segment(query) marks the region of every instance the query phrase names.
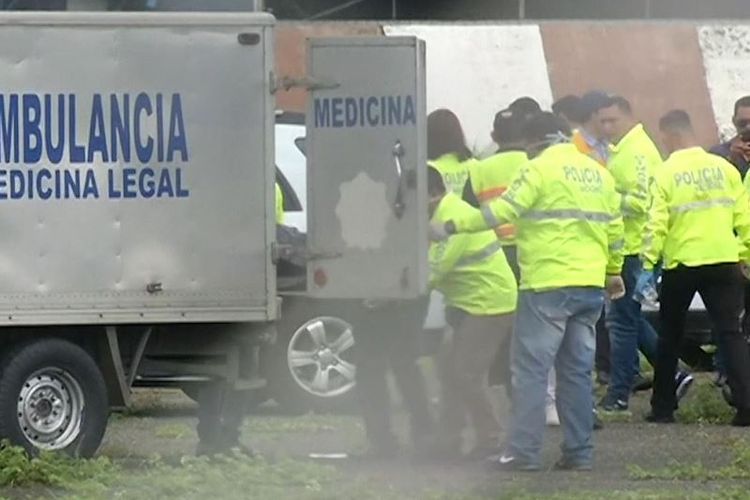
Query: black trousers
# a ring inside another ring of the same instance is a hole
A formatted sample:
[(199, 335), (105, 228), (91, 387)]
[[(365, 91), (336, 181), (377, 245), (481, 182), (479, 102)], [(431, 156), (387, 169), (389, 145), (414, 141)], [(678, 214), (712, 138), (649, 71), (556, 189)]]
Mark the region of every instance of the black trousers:
[(391, 447), (396, 445), (391, 419), (391, 404), (387, 382), (387, 373), (390, 368), (409, 415), (412, 439), (416, 440), (431, 433), (433, 429), (433, 419), (430, 413), (424, 378), (416, 362), (419, 355), (418, 342), (426, 310), (427, 300), (386, 303), (373, 309), (364, 308), (356, 315), (354, 327), (356, 331), (357, 344), (355, 348), (355, 356), (357, 360), (357, 385), (367, 437), (372, 447)]
[(663, 273), (660, 301), (660, 330), (654, 380), (654, 387), (651, 404), (654, 415), (671, 415), (676, 407), (675, 386), (675, 373), (685, 327), (686, 315), (695, 292), (699, 293), (706, 307), (707, 312), (720, 341), (726, 345), (728, 380), (738, 410), (750, 410), (750, 354), (740, 327), (740, 317), (743, 305), (743, 278), (736, 262), (694, 267), (679, 266)]
[(246, 402), (249, 398), (249, 394), (245, 391), (236, 391), (227, 383), (223, 381), (213, 381), (202, 386), (198, 396), (198, 417), (197, 432), (202, 450), (214, 452), (223, 451), (239, 444), (240, 429), (245, 417)]
[(605, 313), (603, 308), (601, 315), (596, 324), (596, 338), (595, 361), (595, 370), (598, 372), (603, 372), (609, 374), (611, 369), (610, 352), (611, 352), (609, 335), (605, 323)]

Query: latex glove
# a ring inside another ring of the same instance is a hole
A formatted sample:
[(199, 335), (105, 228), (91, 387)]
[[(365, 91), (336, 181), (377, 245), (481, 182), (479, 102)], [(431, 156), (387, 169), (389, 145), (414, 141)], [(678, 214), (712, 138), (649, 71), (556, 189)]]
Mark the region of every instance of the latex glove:
[(624, 297), (626, 292), (625, 287), (624, 281), (620, 275), (611, 275), (607, 276), (605, 288), (608, 296), (610, 300), (616, 300)]
[(740, 269), (743, 275), (746, 279), (750, 280), (750, 263), (744, 262), (740, 262)]
[(656, 276), (653, 270), (642, 270), (637, 279), (633, 295), (633, 299), (642, 303), (645, 301), (650, 302), (656, 302), (658, 299), (656, 288)]
[(429, 228), (429, 237), (430, 241), (437, 242), (446, 240), (450, 236), (446, 229), (446, 225), (444, 222), (436, 221), (430, 223)]

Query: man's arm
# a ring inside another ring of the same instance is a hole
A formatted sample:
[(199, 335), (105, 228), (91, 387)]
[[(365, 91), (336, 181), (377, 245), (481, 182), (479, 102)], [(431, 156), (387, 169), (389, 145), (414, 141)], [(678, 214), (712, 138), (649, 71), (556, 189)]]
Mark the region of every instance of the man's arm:
[(735, 201), (733, 217), (734, 228), (740, 245), (740, 260), (746, 263), (750, 263), (750, 196), (748, 193), (748, 187), (750, 184), (747, 180), (750, 176), (746, 176), (744, 185), (737, 180), (735, 191)]
[(611, 218), (608, 224), (607, 230), (608, 246), (608, 261), (606, 271), (608, 275), (620, 275), (624, 260), (625, 241), (624, 240), (624, 224), (620, 208), (620, 196), (616, 191), (612, 191), (609, 196), (609, 210)]
[(455, 266), (462, 256), (466, 247), (468, 238), (464, 235), (457, 235), (447, 240), (431, 244), (429, 255), (430, 274), (429, 283), (432, 288), (437, 288), (441, 280), (454, 269)]
[(531, 164), (526, 164), (519, 172), (506, 192), (501, 196), (484, 205), (476, 212), (452, 219), (451, 224), (457, 233), (474, 233), (497, 227), (503, 224), (512, 223), (517, 219), (536, 202), (542, 182), (542, 178), (536, 167)]
[(669, 220), (669, 212), (668, 208), (669, 192), (668, 180), (666, 176), (657, 174), (655, 180), (652, 191), (652, 203), (649, 212), (649, 218), (643, 243), (641, 258), (645, 270), (652, 270), (660, 259), (667, 233)]

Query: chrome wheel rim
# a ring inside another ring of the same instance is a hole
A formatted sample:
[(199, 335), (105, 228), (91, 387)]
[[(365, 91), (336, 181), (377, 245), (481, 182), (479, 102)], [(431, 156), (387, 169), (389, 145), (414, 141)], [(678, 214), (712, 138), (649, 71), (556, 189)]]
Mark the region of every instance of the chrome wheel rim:
[(35, 447), (41, 450), (58, 450), (66, 448), (80, 436), (85, 402), (82, 388), (76, 379), (67, 371), (57, 368), (49, 367), (37, 371), (27, 378), (21, 389), (17, 404), (17, 417), (19, 426), (25, 438)]
[(307, 322), (296, 330), (289, 343), (287, 351), (287, 359), (288, 367), (296, 383), (304, 390), (313, 395), (327, 398), (340, 396), (352, 390), (356, 384), (356, 366), (350, 360), (351, 350), (355, 343), (352, 326), (340, 318), (330, 317), (318, 317)]

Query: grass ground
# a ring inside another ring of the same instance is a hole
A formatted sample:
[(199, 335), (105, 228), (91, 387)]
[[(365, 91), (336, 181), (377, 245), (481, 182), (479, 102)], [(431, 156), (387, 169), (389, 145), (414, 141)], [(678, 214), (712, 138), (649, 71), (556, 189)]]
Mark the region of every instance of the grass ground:
[[(511, 474), (488, 471), (482, 464), (416, 464), (407, 457), (386, 463), (364, 463), (348, 460), (309, 460), (310, 452), (350, 452), (363, 446), (362, 429), (357, 418), (349, 416), (251, 416), (243, 429), (243, 440), (261, 450), (264, 459), (248, 459), (238, 456), (207, 460), (192, 457), (195, 440), (191, 403), (170, 392), (145, 393), (134, 412), (113, 418), (100, 456), (93, 460), (72, 460), (48, 454), (30, 461), (17, 449), (6, 447), (0, 450), (0, 495), (7, 498), (152, 499), (164, 498), (203, 499), (379, 499), (424, 498), (430, 500), (527, 499), (739, 499), (750, 498), (750, 433), (724, 425), (732, 415), (708, 377), (701, 377), (680, 408), (678, 425), (662, 426), (644, 423), (641, 417), (647, 407), (647, 393), (634, 398), (630, 415), (607, 416), (607, 427), (596, 435), (596, 469), (590, 473), (545, 472), (533, 474)], [(558, 455), (559, 429), (548, 431), (544, 455), (546, 464), (551, 464)]]

